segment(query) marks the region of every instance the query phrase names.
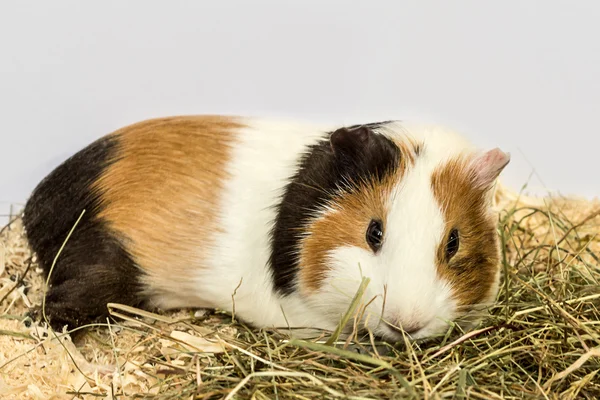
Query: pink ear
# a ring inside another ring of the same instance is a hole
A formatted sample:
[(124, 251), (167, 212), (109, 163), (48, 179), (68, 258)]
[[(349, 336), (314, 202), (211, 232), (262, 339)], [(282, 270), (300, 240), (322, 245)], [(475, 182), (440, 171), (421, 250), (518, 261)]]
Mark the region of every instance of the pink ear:
[(506, 166), (510, 161), (510, 153), (506, 153), (497, 148), (495, 148), (484, 153), (476, 158), (473, 162), (473, 167), (476, 177), (477, 184), (484, 186), (488, 186), (492, 185)]

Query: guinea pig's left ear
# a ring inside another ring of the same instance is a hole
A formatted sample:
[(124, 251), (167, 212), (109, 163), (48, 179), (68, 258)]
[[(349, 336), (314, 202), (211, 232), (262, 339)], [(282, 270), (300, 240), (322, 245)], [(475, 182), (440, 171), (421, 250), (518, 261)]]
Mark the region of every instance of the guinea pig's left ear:
[(500, 174), (508, 164), (510, 161), (510, 153), (504, 152), (498, 148), (496, 148), (483, 153), (473, 160), (472, 166), (475, 178), (476, 184), (481, 187), (488, 188), (493, 185)]
[(339, 128), (330, 135), (330, 143), (333, 153), (338, 156), (341, 155), (354, 155), (359, 151), (368, 145), (372, 134), (371, 130), (365, 126), (358, 126), (349, 128), (347, 127)]

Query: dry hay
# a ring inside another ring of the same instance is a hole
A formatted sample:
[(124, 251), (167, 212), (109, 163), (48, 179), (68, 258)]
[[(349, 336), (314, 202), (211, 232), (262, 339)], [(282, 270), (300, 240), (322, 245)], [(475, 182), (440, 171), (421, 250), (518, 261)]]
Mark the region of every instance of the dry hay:
[(343, 342), (327, 334), (318, 340), (287, 340), (283, 333), (250, 329), (222, 313), (194, 314), (189, 311), (156, 315), (113, 305), (113, 320), (93, 328), (73, 342), (68, 334), (49, 331), (43, 323), (35, 323), (28, 316), (28, 307), (41, 302), (43, 282), (28, 250), (19, 217), (0, 233), (0, 397), (25, 399), (122, 398), (191, 399), (250, 398), (257, 399), (370, 398), (600, 398), (600, 285), (600, 237), (600, 203), (573, 199), (549, 198), (525, 202), (507, 192), (501, 192), (498, 197), (501, 207), (499, 228), (505, 246), (504, 278), (497, 305), (491, 309), (491, 315), (474, 330), (465, 334), (452, 327), (445, 338), (430, 344), (404, 343), (394, 347), (369, 340), (359, 342), (351, 338)]

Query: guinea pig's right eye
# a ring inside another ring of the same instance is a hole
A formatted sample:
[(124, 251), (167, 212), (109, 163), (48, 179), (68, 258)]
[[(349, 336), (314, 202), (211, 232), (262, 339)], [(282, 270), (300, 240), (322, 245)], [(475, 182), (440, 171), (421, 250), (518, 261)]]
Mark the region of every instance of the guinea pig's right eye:
[(457, 252), (459, 248), (459, 233), (457, 229), (453, 229), (450, 233), (446, 246), (446, 259), (449, 261)]
[(377, 252), (381, 246), (383, 239), (383, 230), (381, 221), (375, 220), (371, 220), (371, 221), (366, 232), (366, 240), (369, 245), (374, 252)]

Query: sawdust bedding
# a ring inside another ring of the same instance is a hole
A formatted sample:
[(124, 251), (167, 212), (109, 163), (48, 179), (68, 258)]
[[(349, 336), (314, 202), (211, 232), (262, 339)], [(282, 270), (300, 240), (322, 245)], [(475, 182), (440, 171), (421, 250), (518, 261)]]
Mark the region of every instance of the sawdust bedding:
[(44, 281), (27, 244), (20, 218), (16, 217), (1, 230), (0, 238), (0, 399), (145, 398), (165, 399), (278, 398), (312, 399), (320, 398), (600, 398), (600, 287), (598, 282), (600, 278), (600, 202), (576, 199), (546, 198), (524, 202), (512, 193), (501, 191), (498, 196), (500, 210), (499, 228), (504, 244), (504, 278), (497, 304), (478, 328), (468, 333), (452, 331), (442, 340), (428, 345), (406, 343), (393, 346), (375, 342), (373, 338), (360, 342), (352, 338), (326, 341), (331, 337), (289, 341), (284, 333), (252, 330), (224, 313), (187, 310), (158, 315), (115, 305), (111, 308), (113, 317), (101, 326), (92, 327), (80, 335), (52, 331), (41, 321), (34, 321), (29, 314), (33, 306), (42, 304)]

